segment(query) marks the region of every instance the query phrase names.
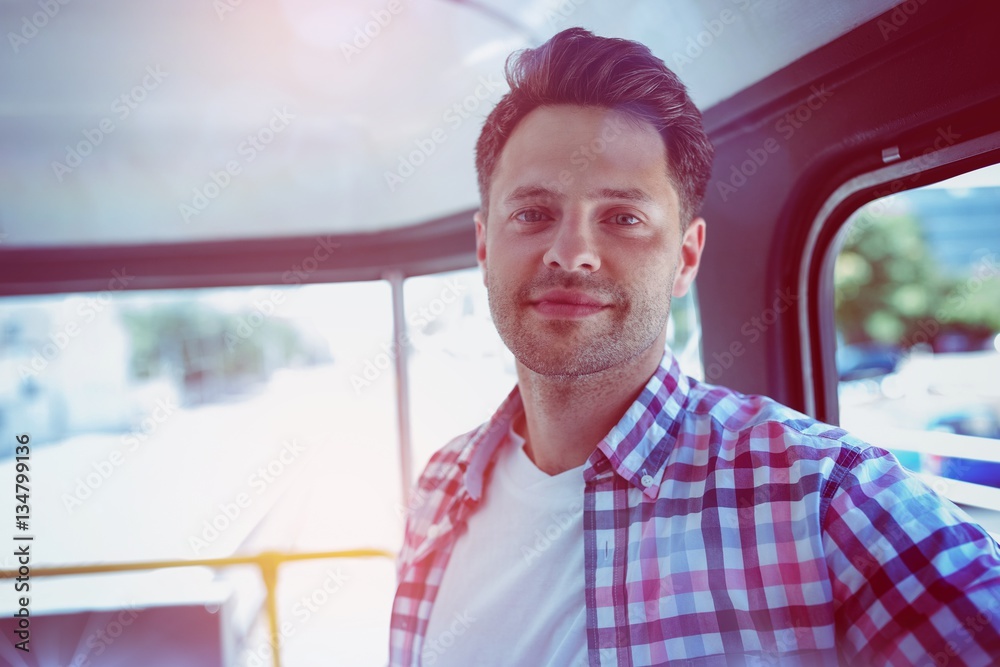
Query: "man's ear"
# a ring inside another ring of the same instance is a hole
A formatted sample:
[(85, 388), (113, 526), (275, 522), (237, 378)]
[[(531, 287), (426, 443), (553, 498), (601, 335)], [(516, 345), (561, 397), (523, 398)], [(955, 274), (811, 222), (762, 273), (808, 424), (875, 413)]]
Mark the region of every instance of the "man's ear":
[(477, 261), (482, 271), (484, 284), (488, 286), (486, 263), (486, 219), (484, 211), (481, 209), (474, 214), (476, 241), (476, 251)]
[(699, 217), (691, 221), (683, 235), (681, 242), (680, 255), (672, 293), (674, 297), (681, 297), (685, 295), (694, 281), (699, 267), (705, 241), (706, 221)]

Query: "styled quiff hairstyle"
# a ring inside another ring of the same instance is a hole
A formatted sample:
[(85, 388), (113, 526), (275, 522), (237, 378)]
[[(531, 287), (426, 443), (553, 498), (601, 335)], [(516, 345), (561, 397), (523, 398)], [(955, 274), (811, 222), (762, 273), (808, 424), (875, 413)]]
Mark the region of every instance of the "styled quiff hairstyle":
[(476, 146), (476, 166), (483, 212), (488, 209), (490, 183), (503, 148), (520, 121), (535, 108), (554, 105), (573, 105), (606, 108), (622, 112), (629, 118), (648, 122), (660, 133), (666, 148), (667, 174), (679, 195), (682, 230), (698, 214), (710, 175), (713, 149), (703, 129), (701, 116), (678, 77), (644, 45), (630, 40), (598, 37), (579, 27), (562, 31), (537, 48), (515, 52), (507, 59), (505, 73), (510, 89), (487, 117)]

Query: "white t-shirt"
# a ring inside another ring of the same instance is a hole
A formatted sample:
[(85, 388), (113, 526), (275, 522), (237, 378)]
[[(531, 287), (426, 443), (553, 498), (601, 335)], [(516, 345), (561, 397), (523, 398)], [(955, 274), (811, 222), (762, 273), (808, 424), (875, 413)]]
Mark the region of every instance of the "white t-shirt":
[(512, 428), (507, 440), (500, 446), (497, 464), (480, 505), (468, 520), (468, 530), (458, 537), (434, 604), (421, 657), (423, 667), (481, 667), (501, 665), (587, 666), (586, 616), (583, 529), (584, 465), (553, 476), (538, 469), (523, 449), (524, 440)]

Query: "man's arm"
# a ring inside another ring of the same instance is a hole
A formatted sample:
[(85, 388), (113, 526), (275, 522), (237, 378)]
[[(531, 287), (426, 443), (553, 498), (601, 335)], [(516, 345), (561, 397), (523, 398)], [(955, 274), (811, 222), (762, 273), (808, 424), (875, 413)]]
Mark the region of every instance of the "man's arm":
[(856, 664), (988, 665), (1000, 660), (1000, 550), (992, 537), (960, 510), (903, 470), (888, 453), (875, 447), (844, 452), (839, 479), (830, 479), (824, 498), (831, 498), (824, 517), (824, 542), (834, 595), (838, 643), (842, 655)]

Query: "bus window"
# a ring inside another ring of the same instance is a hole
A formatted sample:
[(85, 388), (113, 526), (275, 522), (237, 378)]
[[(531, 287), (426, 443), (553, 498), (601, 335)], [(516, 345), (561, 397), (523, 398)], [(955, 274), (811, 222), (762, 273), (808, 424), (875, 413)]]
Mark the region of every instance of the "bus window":
[[(31, 434), (33, 466), (38, 470), (31, 498), (31, 529), (45, 541), (32, 564), (38, 567), (249, 557), (272, 551), (296, 555), (368, 547), (395, 553), (403, 532), (396, 513), (401, 501), (394, 372), (384, 372), (381, 342), (392, 339), (392, 311), (389, 285), (379, 282), (164, 291), (109, 291), (98, 293), (0, 299), (0, 443), (0, 473), (14, 479), (14, 432)], [(185, 568), (67, 577), (32, 578), (39, 613), (52, 614), (100, 609), (135, 609), (140, 626), (153, 608), (187, 618), (191, 605), (228, 623), (221, 636), (230, 637), (249, 664), (269, 664), (270, 638), (252, 629), (265, 619), (261, 576), (244, 568)], [(387, 659), (384, 637), (395, 580), (393, 563), (387, 560), (314, 560), (283, 565), (277, 578), (277, 607), (281, 622), (289, 624), (284, 651), (303, 657), (312, 645), (340, 637), (352, 658), (342, 661), (336, 644), (327, 644), (334, 663), (375, 664)], [(127, 633), (144, 651), (181, 649), (160, 631)], [(78, 659), (90, 656), (84, 633)], [(8, 555), (5, 567), (18, 567)]]
[[(902, 464), (911, 470), (1000, 488), (1000, 317), (1000, 165), (993, 165), (943, 182), (874, 200), (857, 211), (849, 221), (834, 269), (840, 416), (843, 427), (878, 443), (902, 446), (894, 452)], [(948, 484), (937, 479), (939, 492)], [(963, 451), (980, 460), (961, 457)]]
[(412, 387), (419, 388), (410, 394), (413, 430), (414, 476), (422, 470), (432, 454), (458, 435), (477, 427), (488, 419), (517, 382), (513, 357), (503, 344), (491, 320), (486, 291), (479, 267), (464, 270), (410, 278), (405, 282), (406, 323), (411, 343), (408, 356)]

